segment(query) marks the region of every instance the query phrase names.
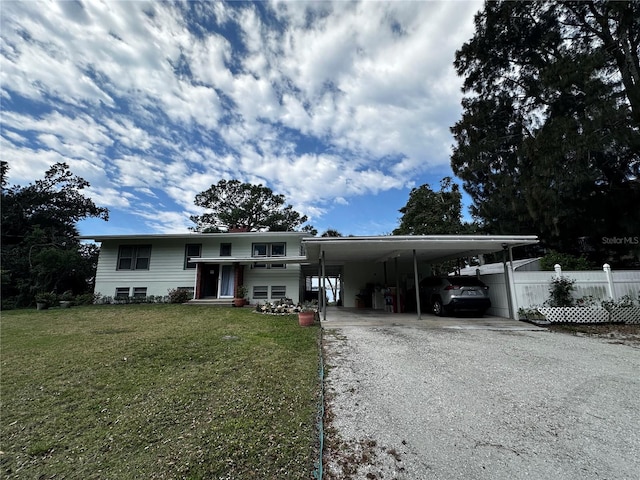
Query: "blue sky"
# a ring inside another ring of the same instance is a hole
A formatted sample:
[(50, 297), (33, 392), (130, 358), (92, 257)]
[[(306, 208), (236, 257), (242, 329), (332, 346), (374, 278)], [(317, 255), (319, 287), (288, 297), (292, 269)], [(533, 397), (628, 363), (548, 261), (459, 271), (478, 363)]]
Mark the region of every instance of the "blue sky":
[(1, 153), (10, 166), (9, 184), (25, 185), (41, 177), (54, 162), (67, 162), (73, 172), (92, 183), (85, 194), (110, 211), (110, 222), (90, 220), (79, 223), (81, 234), (181, 233), (193, 225), (188, 216), (203, 213), (193, 202), (195, 195), (224, 178), (267, 185), (310, 219), (320, 233), (332, 227), (346, 235), (389, 234), (395, 227), (412, 188), (429, 182), (436, 189), (442, 176), (452, 175), (449, 162), (453, 140), (449, 129), (460, 117), (461, 83), (452, 66), (455, 51), (473, 35), (473, 15), (483, 6), (480, 1), (368, 2), (190, 2), (186, 3), (79, 1), (57, 2), (1, 2), (0, 7), (0, 49)]

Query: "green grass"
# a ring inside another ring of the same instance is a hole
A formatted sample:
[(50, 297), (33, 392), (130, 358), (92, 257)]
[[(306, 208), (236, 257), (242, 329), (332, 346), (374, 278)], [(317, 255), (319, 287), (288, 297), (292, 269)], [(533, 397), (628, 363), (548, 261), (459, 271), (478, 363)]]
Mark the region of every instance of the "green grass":
[(311, 478), (317, 454), (316, 420), (318, 396), (318, 327), (299, 328), (296, 317), (263, 316), (244, 309), (173, 305), (132, 305), (1, 312), (1, 358), (0, 478), (69, 478), (100, 479), (167, 478), (300, 479)]

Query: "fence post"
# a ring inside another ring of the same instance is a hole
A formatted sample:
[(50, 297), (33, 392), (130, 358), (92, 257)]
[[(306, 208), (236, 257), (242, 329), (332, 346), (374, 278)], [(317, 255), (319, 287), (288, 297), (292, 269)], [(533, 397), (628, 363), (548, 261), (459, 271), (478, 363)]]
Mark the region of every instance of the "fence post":
[(562, 277), (562, 270), (560, 265), (559, 264), (555, 264), (554, 267), (556, 278), (559, 279)]
[(614, 301), (616, 300), (615, 296), (614, 295), (614, 285), (613, 281), (611, 268), (609, 264), (605, 263), (603, 266), (603, 271), (604, 271), (607, 282), (607, 287), (610, 298)]

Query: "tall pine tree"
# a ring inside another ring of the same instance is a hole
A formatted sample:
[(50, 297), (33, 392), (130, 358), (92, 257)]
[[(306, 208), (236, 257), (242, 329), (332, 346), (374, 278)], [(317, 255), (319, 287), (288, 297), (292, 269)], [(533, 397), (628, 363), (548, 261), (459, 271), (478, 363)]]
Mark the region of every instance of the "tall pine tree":
[(464, 80), (463, 116), (452, 128), (456, 143), (452, 157), (452, 168), (474, 201), (473, 211), (490, 233), (537, 233), (547, 245), (568, 253), (590, 253), (603, 258), (608, 254), (601, 238), (637, 236), (640, 223), (640, 80), (638, 62), (640, 39), (640, 2), (516, 2), (487, 2), (475, 19), (475, 36), (456, 53), (455, 67)]

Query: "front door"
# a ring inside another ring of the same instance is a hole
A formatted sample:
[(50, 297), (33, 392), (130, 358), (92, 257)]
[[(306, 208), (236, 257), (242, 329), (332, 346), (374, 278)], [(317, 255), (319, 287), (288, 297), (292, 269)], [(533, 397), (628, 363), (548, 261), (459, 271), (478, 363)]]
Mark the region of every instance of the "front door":
[(232, 265), (222, 265), (219, 297), (224, 298), (230, 298), (234, 296), (234, 270)]
[(202, 277), (202, 281), (203, 289), (202, 295), (204, 298), (209, 297), (217, 297), (219, 269), (218, 265), (211, 265), (205, 264), (203, 267)]

